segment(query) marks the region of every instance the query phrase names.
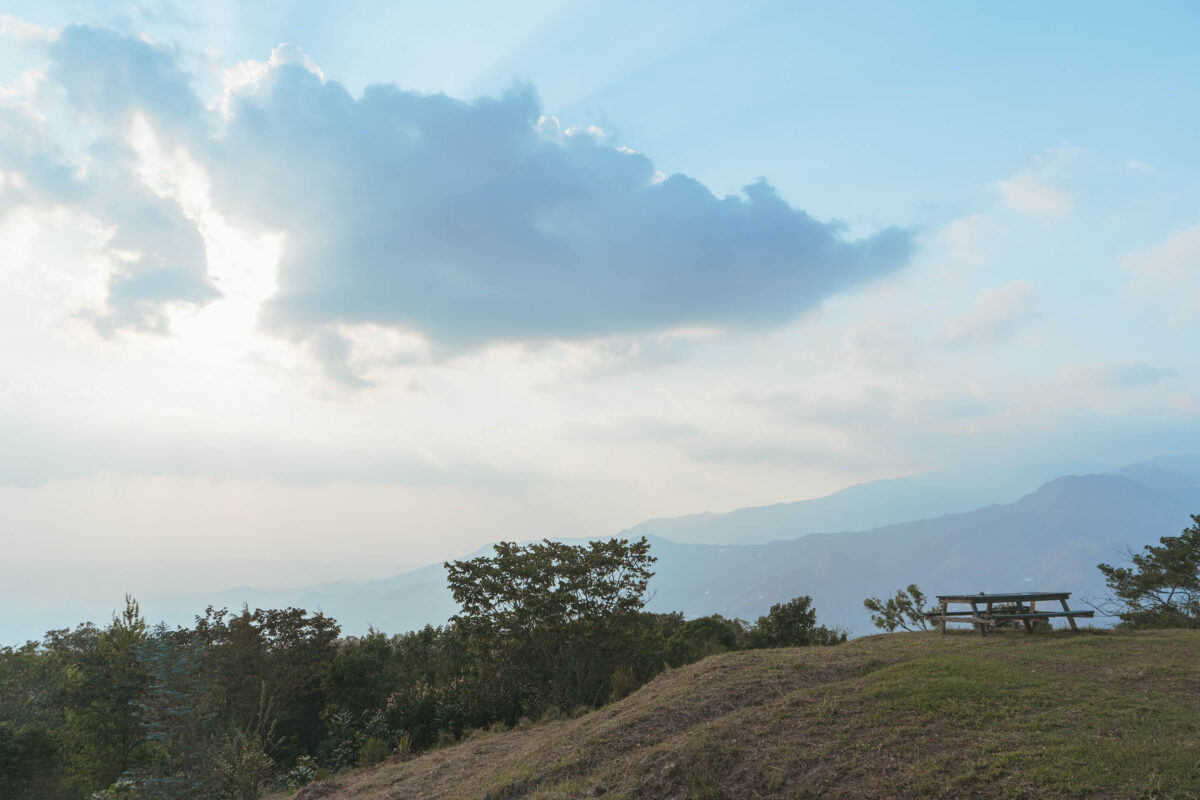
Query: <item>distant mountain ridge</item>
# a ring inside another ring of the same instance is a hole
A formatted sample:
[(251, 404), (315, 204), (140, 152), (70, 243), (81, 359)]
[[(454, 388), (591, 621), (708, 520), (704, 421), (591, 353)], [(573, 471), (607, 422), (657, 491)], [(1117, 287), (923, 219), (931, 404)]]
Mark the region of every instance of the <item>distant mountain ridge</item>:
[[(753, 621), (775, 604), (805, 593), (813, 597), (820, 621), (861, 635), (873, 631), (861, 601), (868, 596), (886, 596), (914, 581), (929, 594), (988, 591), (1057, 590), (1074, 592), (1075, 603), (1105, 592), (1097, 563), (1123, 563), (1125, 552), (1180, 532), (1200, 510), (1200, 455), (1156, 458), (1103, 473), (1056, 477), (1012, 502), (856, 530), (852, 524), (827, 526), (835, 532), (812, 532), (809, 527), (830, 521), (831, 508), (846, 507), (848, 521), (863, 521), (879, 511), (856, 509), (853, 501), (891, 496), (897, 488), (922, 485), (911, 479), (860, 485), (818, 500), (642, 523), (620, 535), (648, 537), (657, 560), (647, 608), (655, 612), (682, 611), (689, 617), (717, 613)], [(363, 634), (370, 626), (392, 634), (444, 623), (458, 610), (447, 589), (443, 565), (434, 564), (381, 580), (332, 582), (286, 590), (233, 589), (218, 593), (143, 599), (143, 607), (152, 618), (185, 625), (206, 606), (296, 607), (323, 611), (340, 621), (346, 634)], [(680, 542), (654, 532), (670, 529), (676, 531), (703, 538), (720, 528), (741, 541), (717, 543)], [(745, 537), (736, 536), (735, 522), (746, 521)], [(774, 536), (780, 530), (793, 531), (789, 538)], [(938, 494), (930, 488), (921, 504)], [(491, 552), (488, 546), (471, 555)]]
[(1054, 590), (1072, 591), (1076, 603), (1105, 594), (1097, 563), (1123, 563), (1126, 548), (1136, 549), (1186, 528), (1190, 513), (1200, 512), (1200, 485), (1176, 481), (1170, 492), (1116, 474), (1060, 477), (1014, 503), (862, 532), (811, 535), (762, 545), (715, 547), (654, 541), (662, 569), (652, 588), (657, 590), (652, 606), (681, 609), (690, 614), (722, 613), (752, 620), (772, 604), (802, 593), (812, 595), (820, 620), (862, 634), (872, 630), (861, 600), (868, 596), (886, 596), (909, 583), (917, 583), (929, 594)]
[[(872, 630), (861, 600), (868, 596), (885, 596), (914, 581), (930, 594), (1006, 590), (1072, 590), (1077, 601), (1102, 595), (1105, 587), (1095, 564), (1121, 562), (1126, 548), (1136, 549), (1186, 528), (1191, 513), (1200, 513), (1200, 455), (1155, 458), (1106, 473), (1057, 477), (1013, 502), (925, 519), (902, 521), (868, 530), (809, 534), (762, 543), (686, 544), (647, 532), (657, 559), (648, 610), (681, 611), (690, 616), (719, 613), (752, 621), (775, 604), (804, 593), (812, 596), (822, 622), (863, 634)], [(226, 593), (215, 599), (225, 605), (297, 606), (323, 610), (342, 622), (347, 633), (361, 633), (369, 625), (392, 634), (444, 622), (458, 610), (446, 588), (444, 569), (439, 563), (382, 580), (359, 582), (339, 581), (287, 592)], [(820, 517), (811, 512), (818, 500), (764, 507), (777, 517), (786, 509), (796, 509), (805, 523)], [(681, 519), (751, 519), (761, 508)], [(839, 503), (877, 491), (877, 484), (865, 484), (837, 494)], [(651, 521), (621, 534), (638, 536), (660, 521)]]
[(857, 484), (819, 498), (740, 509), (722, 513), (705, 513), (648, 520), (622, 532), (621, 536), (655, 536), (681, 543), (704, 544), (752, 544), (796, 538), (805, 534), (868, 530), (900, 522), (926, 519), (977, 509), (988, 505), (1014, 502), (1049, 480), (1066, 474), (1098, 471), (1098, 465), (1088, 462), (1031, 465), (1019, 468), (945, 471)]

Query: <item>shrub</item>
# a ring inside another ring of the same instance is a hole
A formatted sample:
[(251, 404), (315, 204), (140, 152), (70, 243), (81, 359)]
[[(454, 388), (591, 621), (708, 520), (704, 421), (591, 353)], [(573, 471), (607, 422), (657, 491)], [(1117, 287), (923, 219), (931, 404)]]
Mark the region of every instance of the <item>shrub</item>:
[(315, 759), (307, 755), (303, 755), (298, 758), (296, 763), (288, 773), (287, 778), (288, 788), (297, 789), (311, 782), (315, 779), (317, 771), (317, 765)]
[(610, 680), (611, 686), (611, 701), (619, 700), (629, 695), (637, 686), (632, 667), (625, 665), (619, 665), (614, 670)]
[(370, 736), (365, 739), (360, 750), (359, 759), (360, 765), (366, 766), (379, 763), (386, 759), (391, 753), (391, 748), (385, 740), (375, 736)]
[(923, 608), (927, 599), (916, 584), (911, 584), (907, 588), (897, 591), (896, 595), (885, 602), (875, 597), (870, 597), (863, 601), (864, 607), (871, 612), (871, 619), (875, 627), (891, 632), (902, 629), (909, 632), (928, 629), (929, 621)]
[(1141, 553), (1127, 552), (1133, 567), (1115, 567), (1105, 564), (1098, 565), (1111, 594), (1100, 606), (1102, 612), (1120, 617), (1122, 626), (1139, 628), (1200, 628), (1200, 515), (1192, 515), (1193, 524), (1178, 536), (1162, 537), (1158, 546), (1147, 545)]
[(827, 628), (816, 624), (816, 613), (810, 596), (801, 596), (785, 603), (773, 605), (767, 615), (759, 618), (750, 634), (751, 647), (765, 648), (819, 645), (835, 645), (846, 641), (847, 636), (845, 632)]

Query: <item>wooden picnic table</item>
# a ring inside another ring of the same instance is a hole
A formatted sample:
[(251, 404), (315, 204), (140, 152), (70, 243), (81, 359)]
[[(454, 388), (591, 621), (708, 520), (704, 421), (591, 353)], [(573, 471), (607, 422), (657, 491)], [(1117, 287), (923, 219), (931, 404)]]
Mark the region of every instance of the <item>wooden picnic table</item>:
[[(1067, 604), (1070, 592), (1028, 592), (1020, 593), (937, 595), (941, 611), (928, 612), (928, 618), (939, 623), (940, 632), (945, 634), (947, 622), (960, 622), (974, 625), (982, 637), (986, 637), (988, 628), (998, 621), (1011, 620), (1021, 620), (1027, 632), (1032, 632), (1033, 620), (1066, 617), (1072, 630), (1078, 630), (1075, 619), (1079, 617), (1092, 618), (1094, 611), (1072, 611)], [(1037, 602), (1061, 602), (1062, 611), (1036, 611)], [(947, 608), (951, 604), (970, 604), (971, 610), (952, 611)]]

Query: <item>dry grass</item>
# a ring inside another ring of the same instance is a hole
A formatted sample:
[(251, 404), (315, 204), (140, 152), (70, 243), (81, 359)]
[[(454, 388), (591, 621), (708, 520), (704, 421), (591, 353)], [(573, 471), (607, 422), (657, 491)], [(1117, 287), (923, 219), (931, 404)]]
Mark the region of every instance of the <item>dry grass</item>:
[(1200, 632), (1117, 633), (1086, 630), (1078, 634), (995, 634), (983, 641), (970, 634), (903, 634), (863, 638), (838, 647), (758, 651), (720, 656), (665, 673), (624, 700), (578, 718), (477, 737), (408, 761), (394, 761), (303, 788), (294, 800), (397, 800), (401, 798), (626, 798), (967, 798), (1200, 798)]

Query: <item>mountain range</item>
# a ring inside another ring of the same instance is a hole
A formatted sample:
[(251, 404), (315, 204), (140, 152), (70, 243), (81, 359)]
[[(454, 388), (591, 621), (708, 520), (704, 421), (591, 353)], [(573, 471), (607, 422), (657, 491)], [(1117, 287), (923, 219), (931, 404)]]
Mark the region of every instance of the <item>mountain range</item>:
[[(1076, 604), (1103, 596), (1105, 587), (1097, 563), (1123, 563), (1126, 553), (1180, 532), (1200, 510), (1200, 454), (1156, 458), (1107, 472), (1055, 477), (1015, 500), (958, 512), (853, 530), (864, 521), (927, 508), (939, 498), (968, 497), (964, 479), (928, 476), (858, 485), (817, 500), (642, 523), (619, 535), (648, 537), (657, 560), (647, 608), (653, 611), (681, 611), (690, 617), (715, 613), (753, 621), (775, 604), (803, 594), (812, 595), (820, 622), (860, 635), (873, 632), (862, 602), (868, 596), (885, 597), (916, 582), (928, 595), (1004, 591), (1071, 591)], [(363, 633), (369, 625), (392, 634), (446, 621), (457, 609), (446, 587), (444, 568), (439, 563), (377, 581), (341, 581), (290, 590), (263, 591), (242, 587), (215, 595), (163, 598), (144, 607), (191, 615), (209, 603), (221, 606), (299, 607), (323, 611), (339, 620), (347, 634)], [(898, 502), (907, 491), (915, 496)]]

